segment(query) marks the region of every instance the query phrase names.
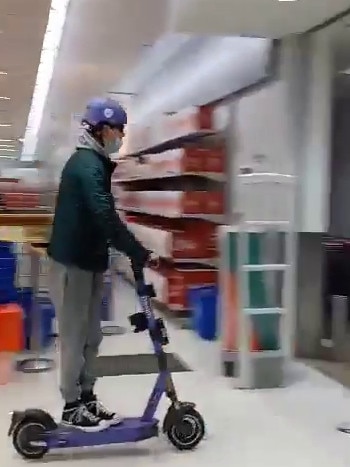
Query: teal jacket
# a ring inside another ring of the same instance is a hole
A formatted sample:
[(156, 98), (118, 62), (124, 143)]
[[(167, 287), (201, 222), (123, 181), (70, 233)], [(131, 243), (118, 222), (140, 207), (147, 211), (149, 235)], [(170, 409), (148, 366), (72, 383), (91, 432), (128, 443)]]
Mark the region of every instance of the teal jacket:
[(54, 260), (66, 266), (75, 266), (85, 270), (96, 272), (104, 272), (108, 267), (108, 250), (110, 246), (124, 253), (138, 265), (143, 266), (147, 260), (149, 253), (126, 227), (116, 212), (114, 199), (111, 193), (111, 178), (116, 164), (109, 159), (91, 149), (82, 148), (77, 150), (70, 158), (63, 169), (58, 194), (50, 242), (48, 248), (48, 255)]

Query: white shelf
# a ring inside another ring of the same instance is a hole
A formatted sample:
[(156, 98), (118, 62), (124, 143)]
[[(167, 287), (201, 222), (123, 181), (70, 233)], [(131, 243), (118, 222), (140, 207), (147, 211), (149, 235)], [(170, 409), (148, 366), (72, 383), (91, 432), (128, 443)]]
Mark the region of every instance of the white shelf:
[(268, 264), (252, 265), (246, 264), (242, 266), (242, 270), (246, 272), (256, 272), (273, 271), (271, 272), (278, 271), (286, 271), (289, 266), (285, 264)]
[(218, 134), (218, 132), (213, 130), (199, 130), (188, 134), (179, 136), (154, 145), (144, 149), (127, 154), (127, 157), (139, 157), (150, 154), (155, 154), (164, 152), (168, 150), (178, 148), (186, 144), (195, 142), (199, 139), (206, 137), (214, 136)]
[(246, 314), (250, 316), (268, 315), (281, 314), (285, 314), (286, 310), (282, 308), (244, 308), (243, 311)]
[(215, 214), (209, 215), (211, 214), (181, 214), (173, 215), (157, 212), (159, 211), (146, 210), (134, 207), (125, 207), (116, 205), (116, 209), (125, 212), (130, 212), (142, 214), (146, 214), (156, 216), (167, 218), (179, 219), (184, 218), (188, 218), (206, 220), (215, 223), (220, 224), (224, 223), (224, 215)]
[(227, 179), (226, 175), (220, 173), (208, 172), (167, 172), (162, 174), (151, 174), (147, 176), (139, 176), (123, 178), (115, 178), (113, 182), (124, 183), (128, 183), (142, 181), (162, 179), (181, 177), (191, 176), (195, 176), (209, 179), (214, 181), (223, 182)]

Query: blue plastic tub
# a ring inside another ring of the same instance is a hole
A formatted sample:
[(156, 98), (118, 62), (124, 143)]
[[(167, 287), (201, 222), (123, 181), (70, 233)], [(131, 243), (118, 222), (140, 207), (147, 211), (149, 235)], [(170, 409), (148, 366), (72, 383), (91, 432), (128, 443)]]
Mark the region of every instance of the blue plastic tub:
[(10, 255), (14, 257), (15, 255), (14, 248), (14, 244), (11, 242), (0, 242), (0, 257), (2, 257), (5, 255)]
[[(49, 345), (54, 334), (53, 323), (55, 316), (55, 311), (52, 302), (48, 296), (39, 296), (38, 299), (41, 317), (41, 344), (44, 348)], [(18, 302), (22, 308), (24, 313), (24, 332), (26, 340), (26, 348), (29, 348), (29, 343), (32, 331), (32, 321), (31, 317), (33, 293), (31, 288), (23, 288), (18, 290)]]
[(0, 285), (0, 305), (8, 304), (9, 303), (17, 303), (18, 301), (18, 293), (16, 288), (9, 284), (5, 286), (2, 282)]
[(8, 276), (4, 276), (0, 277), (0, 289), (4, 290), (15, 289), (15, 277), (10, 275)]
[(8, 255), (4, 255), (4, 254), (0, 252), (0, 267), (1, 271), (3, 269), (11, 268), (12, 270), (16, 268), (16, 260), (14, 256)]
[(190, 288), (188, 294), (189, 304), (192, 311), (192, 323), (194, 331), (204, 340), (213, 340), (216, 338), (217, 330), (217, 306), (218, 288), (215, 286), (200, 286)]
[(16, 267), (16, 263), (15, 258), (9, 255), (5, 256), (7, 254), (0, 251), (0, 303), (2, 304), (14, 301), (15, 297), (14, 297), (16, 289), (15, 290)]

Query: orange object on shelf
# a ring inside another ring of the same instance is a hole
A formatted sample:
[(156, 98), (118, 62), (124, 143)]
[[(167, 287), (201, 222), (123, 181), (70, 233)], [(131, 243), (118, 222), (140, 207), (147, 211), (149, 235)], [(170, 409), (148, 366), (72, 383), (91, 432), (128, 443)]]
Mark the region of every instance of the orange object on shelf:
[(202, 285), (209, 285), (216, 284), (217, 280), (217, 272), (208, 266), (192, 265), (183, 265), (179, 266), (173, 265), (165, 266), (163, 265), (157, 270), (146, 269), (146, 279), (150, 281), (154, 285), (157, 297), (160, 302), (166, 305), (171, 309), (184, 310), (188, 310), (188, 302), (187, 300), (188, 290), (191, 286)]
[(216, 250), (213, 246), (213, 236), (216, 236), (216, 225), (206, 222), (198, 223), (199, 226), (183, 223), (183, 226), (179, 221), (178, 225), (163, 227), (154, 225), (146, 225), (136, 222), (130, 222), (129, 218), (128, 225), (130, 229), (141, 242), (148, 248), (164, 258), (183, 259), (188, 259), (213, 258), (217, 256)]
[(138, 180), (148, 180), (179, 176), (187, 174), (200, 174), (205, 176), (206, 173), (224, 174), (225, 170), (225, 154), (223, 148), (206, 148), (186, 147), (167, 151), (161, 154), (151, 155), (147, 158), (145, 163), (141, 165), (134, 162), (126, 163), (118, 166), (113, 175), (113, 183), (118, 182), (130, 182)]
[(24, 346), (23, 321), (23, 310), (19, 305), (12, 303), (5, 305), (0, 305), (0, 352), (19, 352), (23, 350)]
[(40, 195), (35, 193), (19, 193), (14, 192), (10, 193), (2, 193), (2, 202), (4, 206), (10, 209), (21, 208), (35, 208), (39, 206), (40, 202)]
[(202, 154), (203, 156), (203, 171), (206, 172), (220, 174), (224, 174), (226, 169), (225, 164), (226, 155), (224, 148), (213, 148), (209, 150), (201, 150), (206, 152)]
[(217, 192), (193, 191), (131, 191), (120, 194), (119, 202), (122, 209), (136, 209), (141, 212), (156, 215), (167, 217), (181, 217), (182, 215), (201, 214), (222, 214), (224, 205), (224, 198), (223, 193)]
[(224, 213), (224, 193), (222, 192), (204, 192), (202, 198), (202, 212), (206, 214), (220, 215)]

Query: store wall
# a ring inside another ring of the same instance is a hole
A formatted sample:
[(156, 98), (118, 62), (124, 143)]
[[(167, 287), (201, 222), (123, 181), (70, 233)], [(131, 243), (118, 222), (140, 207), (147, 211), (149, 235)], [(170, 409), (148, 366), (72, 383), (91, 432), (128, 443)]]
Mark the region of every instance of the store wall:
[(233, 124), (236, 125), (236, 156), (238, 167), (252, 167), (254, 171), (267, 172), (274, 172), (286, 174), (294, 174), (295, 169), (293, 159), (288, 142), (289, 134), (288, 117), (287, 119), (288, 110), (286, 98), (286, 85), (282, 80), (272, 82), (258, 90), (244, 96), (237, 101)]

